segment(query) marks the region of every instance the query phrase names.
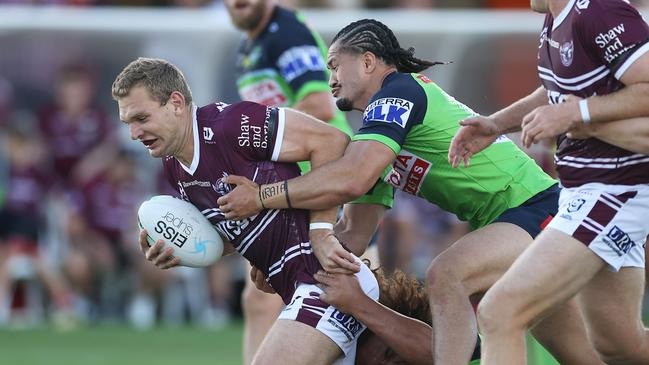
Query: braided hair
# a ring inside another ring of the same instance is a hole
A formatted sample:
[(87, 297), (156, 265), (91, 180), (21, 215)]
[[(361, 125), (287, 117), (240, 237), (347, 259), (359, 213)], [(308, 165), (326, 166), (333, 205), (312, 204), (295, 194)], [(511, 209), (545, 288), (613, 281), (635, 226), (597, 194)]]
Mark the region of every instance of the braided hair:
[(418, 73), (434, 65), (441, 64), (445, 64), (445, 62), (436, 62), (424, 60), (414, 57), (414, 48), (412, 47), (405, 49), (401, 47), (393, 32), (384, 24), (374, 19), (363, 19), (350, 24), (337, 33), (333, 39), (332, 44), (339, 41), (339, 47), (343, 50), (351, 50), (356, 52), (363, 53), (368, 51), (373, 53), (387, 64), (395, 66), (398, 72), (407, 73)]

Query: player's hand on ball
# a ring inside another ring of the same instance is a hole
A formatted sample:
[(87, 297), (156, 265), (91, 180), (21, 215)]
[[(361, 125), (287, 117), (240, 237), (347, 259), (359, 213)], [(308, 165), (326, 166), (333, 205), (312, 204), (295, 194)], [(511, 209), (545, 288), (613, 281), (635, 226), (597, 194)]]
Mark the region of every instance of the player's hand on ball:
[(173, 248), (169, 247), (163, 250), (164, 242), (163, 240), (158, 240), (153, 246), (149, 246), (147, 240), (147, 231), (143, 229), (140, 233), (139, 239), (140, 247), (147, 260), (152, 262), (157, 267), (161, 269), (168, 269), (179, 265), (180, 259), (173, 256)]
[(333, 273), (352, 274), (360, 271), (360, 263), (356, 261), (354, 256), (344, 248), (335, 236), (333, 230), (319, 230), (310, 231), (310, 236), (312, 248), (316, 256), (324, 270)]
[(354, 314), (354, 305), (362, 302), (361, 298), (365, 295), (362, 290), (356, 276), (347, 274), (330, 273), (320, 270), (313, 277), (319, 282), (318, 286), (325, 292), (319, 295), (321, 300), (329, 304), (334, 306), (341, 311), (348, 314)]
[(229, 175), (222, 180), (225, 183), (237, 186), (234, 189), (217, 200), (220, 209), (224, 214), (226, 219), (231, 220), (238, 220), (250, 217), (260, 212), (262, 208), (259, 198), (259, 185), (245, 177), (234, 175)]
[(476, 116), (459, 121), (461, 126), (453, 138), (449, 147), (448, 158), (449, 163), (454, 167), (458, 167), (461, 162), (468, 168), (471, 157), (475, 154), (483, 150), (492, 144), (500, 135), (499, 130), (495, 122), (490, 118), (482, 116)]
[(255, 285), (257, 289), (263, 292), (271, 294), (275, 294), (277, 292), (270, 285), (266, 280), (266, 278), (264, 274), (254, 266), (251, 266), (250, 275), (251, 280)]

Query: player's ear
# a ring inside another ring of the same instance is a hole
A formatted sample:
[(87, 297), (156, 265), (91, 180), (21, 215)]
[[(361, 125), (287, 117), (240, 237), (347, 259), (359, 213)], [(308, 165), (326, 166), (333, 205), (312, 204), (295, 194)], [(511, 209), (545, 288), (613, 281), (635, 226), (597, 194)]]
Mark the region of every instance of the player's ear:
[(185, 105), (185, 99), (182, 93), (181, 93), (177, 91), (173, 91), (170, 96), (168, 101), (174, 109), (174, 112), (178, 113), (182, 113), (184, 111)]
[(366, 72), (367, 73), (371, 73), (376, 67), (376, 65), (377, 59), (375, 54), (371, 52), (366, 52), (361, 56), (362, 58), (362, 62), (363, 68)]

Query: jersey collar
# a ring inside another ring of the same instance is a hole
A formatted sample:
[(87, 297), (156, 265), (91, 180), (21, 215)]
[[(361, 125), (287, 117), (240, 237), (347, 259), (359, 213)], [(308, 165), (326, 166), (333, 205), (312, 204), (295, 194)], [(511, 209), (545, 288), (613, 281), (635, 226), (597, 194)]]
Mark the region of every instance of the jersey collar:
[(200, 145), (198, 129), (197, 122), (197, 112), (198, 106), (192, 103), (192, 120), (193, 140), (194, 146), (192, 163), (191, 163), (190, 167), (186, 167), (182, 162), (178, 160), (179, 163), (184, 170), (191, 175), (193, 175), (198, 167), (200, 156)]
[(564, 8), (559, 14), (554, 21), (553, 24), (552, 30), (554, 30), (563, 22), (570, 12), (573, 6), (574, 6), (575, 0), (570, 0), (566, 6)]

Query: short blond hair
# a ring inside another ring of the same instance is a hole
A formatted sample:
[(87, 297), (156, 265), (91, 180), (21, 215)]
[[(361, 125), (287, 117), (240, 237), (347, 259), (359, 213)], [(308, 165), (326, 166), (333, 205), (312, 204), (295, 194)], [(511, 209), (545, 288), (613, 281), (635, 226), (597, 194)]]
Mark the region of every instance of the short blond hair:
[(166, 60), (140, 57), (127, 65), (116, 78), (112, 85), (112, 95), (113, 99), (117, 100), (128, 95), (133, 87), (143, 85), (148, 91), (155, 101), (159, 101), (162, 106), (169, 100), (171, 93), (178, 91), (184, 96), (186, 105), (192, 104), (192, 96), (191, 91), (182, 72), (177, 67)]

